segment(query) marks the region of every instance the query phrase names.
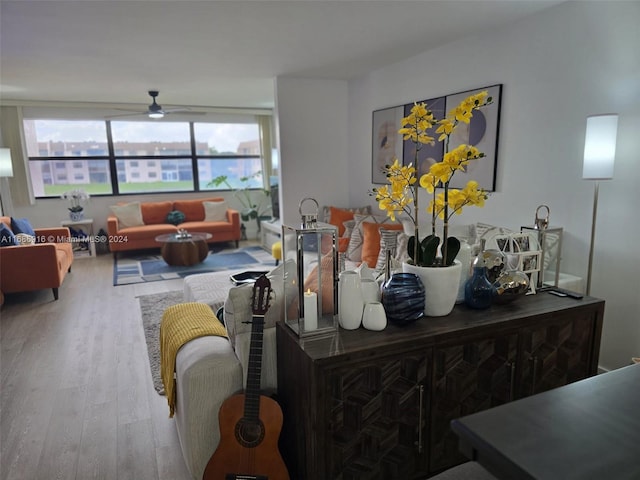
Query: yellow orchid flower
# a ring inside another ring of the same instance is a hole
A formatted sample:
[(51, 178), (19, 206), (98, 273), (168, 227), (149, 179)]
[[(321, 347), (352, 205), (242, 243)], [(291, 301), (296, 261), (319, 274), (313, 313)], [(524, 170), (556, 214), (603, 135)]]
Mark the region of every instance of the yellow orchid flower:
[[(432, 233), (435, 234), (436, 217), (444, 220), (443, 245), (443, 255), (448, 266), (454, 260), (447, 255), (448, 222), (452, 215), (461, 213), (466, 205), (483, 206), (488, 194), (476, 181), (470, 180), (463, 189), (449, 188), (450, 181), (457, 171), (465, 171), (470, 162), (485, 157), (474, 145), (461, 144), (449, 150), (449, 141), (459, 123), (469, 123), (475, 111), (493, 101), (485, 90), (465, 98), (442, 119), (437, 121), (425, 103), (415, 103), (407, 116), (403, 118), (398, 133), (406, 140), (411, 140), (415, 145), (415, 162), (404, 166), (396, 157), (391, 165), (384, 166), (388, 184), (373, 190), (378, 206), (393, 220), (403, 213), (409, 216), (415, 228), (415, 236), (418, 237), (418, 187), (422, 188), (432, 196), (427, 210), (432, 216)], [(434, 134), (438, 135), (438, 141), (444, 141), (443, 161), (430, 165), (429, 172), (417, 178), (416, 166), (420, 149), (423, 144), (435, 144), (434, 137), (428, 133), (437, 124)], [(418, 242), (414, 242), (415, 247), (412, 257), (421, 265), (425, 265), (424, 258), (419, 258)], [(444, 191), (436, 193), (438, 186), (444, 187)], [(436, 265), (443, 264), (444, 260), (436, 260)]]

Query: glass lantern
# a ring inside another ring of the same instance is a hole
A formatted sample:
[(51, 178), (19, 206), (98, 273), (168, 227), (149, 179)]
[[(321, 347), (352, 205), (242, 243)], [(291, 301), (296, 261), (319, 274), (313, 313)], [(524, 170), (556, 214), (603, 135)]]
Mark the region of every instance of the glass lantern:
[(554, 227), (548, 226), (543, 229), (537, 228), (538, 224), (533, 226), (521, 226), (521, 232), (526, 233), (531, 233), (536, 235), (542, 252), (540, 266), (540, 273), (537, 280), (537, 287), (540, 288), (544, 285), (551, 285), (557, 287), (559, 283), (563, 227)]
[[(318, 202), (311, 198), (306, 198), (300, 201), (299, 209), (302, 219), (301, 225), (297, 227), (282, 225), (282, 261), (295, 263), (295, 275), (285, 276), (284, 283), (285, 323), (300, 337), (334, 334), (338, 329), (338, 265), (337, 242), (338, 231), (335, 226), (317, 222)], [(315, 212), (303, 214), (303, 207), (306, 202), (315, 202)]]

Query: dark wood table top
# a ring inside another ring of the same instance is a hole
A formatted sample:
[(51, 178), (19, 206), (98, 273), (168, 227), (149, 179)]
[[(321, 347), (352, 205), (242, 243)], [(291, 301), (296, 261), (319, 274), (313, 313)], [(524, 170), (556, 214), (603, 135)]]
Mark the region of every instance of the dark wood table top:
[[(472, 309), (463, 305), (456, 305), (450, 315), (443, 317), (426, 317), (405, 326), (388, 325), (383, 331), (371, 331), (361, 328), (349, 331), (340, 328), (338, 334), (318, 338), (310, 337), (299, 345), (311, 359), (320, 363), (331, 361), (335, 357), (354, 353), (364, 348), (368, 349), (374, 347), (391, 353), (395, 345), (406, 350), (406, 338), (416, 338), (416, 345), (426, 348), (430, 346), (430, 339), (437, 337), (441, 340), (456, 339), (471, 328), (475, 331), (492, 330), (501, 325), (506, 325), (516, 329), (519, 324), (530, 325), (532, 319), (542, 320), (554, 317), (557, 313), (573, 309), (583, 309), (590, 310), (594, 308), (604, 309), (604, 300), (587, 296), (579, 300), (566, 297), (559, 297), (542, 292), (535, 295), (530, 295), (505, 305), (492, 305), (489, 309), (480, 310)], [(294, 337), (293, 332), (288, 333)]]
[(451, 427), (461, 440), (461, 451), (481, 464), (500, 479), (525, 479), (640, 480), (640, 364), (626, 367), (452, 421)]

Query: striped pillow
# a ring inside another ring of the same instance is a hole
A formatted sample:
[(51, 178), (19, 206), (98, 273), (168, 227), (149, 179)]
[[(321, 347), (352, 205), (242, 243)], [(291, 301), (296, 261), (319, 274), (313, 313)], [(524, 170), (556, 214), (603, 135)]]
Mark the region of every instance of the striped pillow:
[(367, 215), (355, 214), (354, 216), (355, 224), (346, 254), (347, 259), (354, 262), (362, 262), (362, 249), (364, 241), (363, 227), (362, 222), (379, 223), (381, 224), (386, 223), (391, 223), (391, 220), (386, 216)]
[(380, 228), (380, 250), (375, 269), (379, 273), (385, 271), (386, 261), (386, 251), (390, 249), (392, 259), (397, 263), (406, 262), (409, 258), (407, 250), (409, 236), (404, 233), (405, 232)]

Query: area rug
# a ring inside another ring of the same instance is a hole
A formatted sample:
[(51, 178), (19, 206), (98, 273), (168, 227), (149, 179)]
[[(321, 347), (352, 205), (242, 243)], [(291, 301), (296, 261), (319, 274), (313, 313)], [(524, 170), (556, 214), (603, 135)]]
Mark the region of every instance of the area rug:
[(164, 311), (169, 307), (177, 304), (183, 301), (183, 291), (172, 291), (136, 297), (139, 299), (142, 321), (154, 388), (159, 394), (164, 395), (164, 389), (160, 374), (160, 360), (159, 333), (160, 325)]
[(259, 246), (252, 246), (236, 249), (227, 249), (219, 251), (211, 251), (203, 262), (192, 266), (171, 266), (166, 263), (159, 254), (118, 254), (118, 258), (114, 259), (113, 282), (114, 286), (183, 278), (189, 275), (228, 270), (240, 270), (260, 265), (264, 265), (273, 268), (274, 260), (271, 255)]

